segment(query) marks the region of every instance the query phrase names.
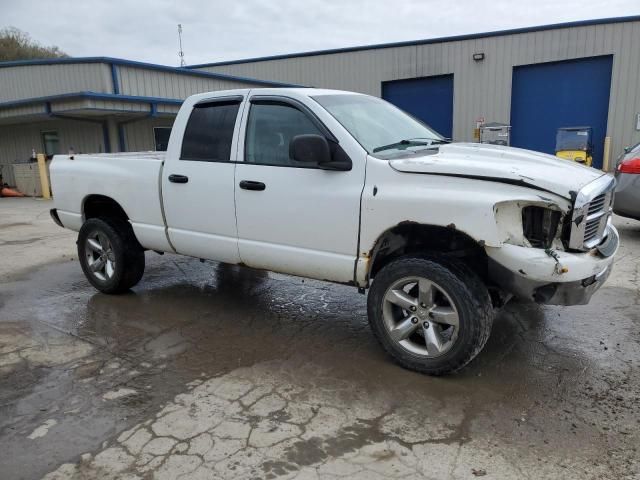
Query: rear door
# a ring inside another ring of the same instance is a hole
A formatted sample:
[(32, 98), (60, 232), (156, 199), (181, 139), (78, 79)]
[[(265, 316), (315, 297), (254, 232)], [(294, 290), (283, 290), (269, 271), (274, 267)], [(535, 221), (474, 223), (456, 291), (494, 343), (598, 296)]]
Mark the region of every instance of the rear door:
[(243, 160), (236, 165), (236, 210), (241, 261), (248, 266), (338, 282), (348, 282), (354, 279), (359, 223), (360, 199), (364, 183), (365, 157), (354, 155), (345, 141), (340, 143), (353, 162), (351, 171), (334, 171), (322, 170), (316, 165), (302, 164), (289, 157), (289, 144), (294, 136), (305, 134), (332, 136), (319, 118), (306, 105), (287, 97), (254, 95), (245, 108), (245, 125), (240, 137), (240, 152), (245, 151)]
[(184, 129), (182, 145), (169, 152), (163, 171), (162, 193), (169, 238), (176, 251), (181, 254), (231, 263), (239, 263), (234, 198), (234, 177), (240, 108), (243, 100), (243, 96), (232, 96), (205, 100), (195, 104)]

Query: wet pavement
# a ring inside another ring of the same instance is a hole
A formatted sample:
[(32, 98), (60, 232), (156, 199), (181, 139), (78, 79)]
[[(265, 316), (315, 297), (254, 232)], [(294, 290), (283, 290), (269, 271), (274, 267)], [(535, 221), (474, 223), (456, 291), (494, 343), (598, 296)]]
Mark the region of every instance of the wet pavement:
[(587, 307), (547, 307), (513, 302), (497, 317), (490, 340), (481, 355), (460, 374), (444, 378), (432, 378), (399, 368), (378, 346), (367, 325), (365, 298), (352, 288), (167, 255), (147, 254), (147, 271), (141, 283), (128, 295), (106, 296), (89, 287), (76, 261), (47, 265), (0, 284), (0, 478), (186, 478), (478, 478), (640, 478), (640, 444), (640, 223), (617, 218), (623, 244), (610, 280)]

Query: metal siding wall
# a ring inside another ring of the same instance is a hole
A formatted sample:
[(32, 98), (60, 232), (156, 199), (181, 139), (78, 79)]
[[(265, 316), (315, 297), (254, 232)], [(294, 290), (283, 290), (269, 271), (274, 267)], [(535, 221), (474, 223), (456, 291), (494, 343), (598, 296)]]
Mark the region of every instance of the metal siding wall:
[(25, 160), (30, 157), (32, 148), (42, 152), (43, 148), (41, 137), (41, 132), (54, 130), (58, 132), (60, 149), (61, 153), (66, 153), (71, 146), (78, 153), (92, 153), (104, 151), (101, 124), (62, 119), (42, 122), (0, 127), (0, 163), (12, 163), (17, 160)]
[(171, 127), (175, 118), (171, 117), (165, 118), (152, 118), (130, 123), (124, 126), (127, 151), (143, 151), (154, 150), (155, 146), (153, 131), (153, 127)]
[[(23, 117), (32, 115), (36, 115), (45, 113), (45, 109), (43, 105), (25, 105), (13, 108), (5, 109), (0, 110), (0, 119), (7, 118), (13, 119), (15, 117)], [(0, 129), (3, 128), (0, 124)]]
[(158, 113), (169, 113), (175, 115), (178, 113), (180, 107), (179, 106), (169, 105), (158, 105)]
[(387, 80), (416, 77), (416, 47), (402, 47), (312, 57), (301, 57), (284, 60), (275, 60), (249, 64), (227, 66), (203, 69), (223, 73), (231, 73), (237, 75), (269, 80), (281, 81), (318, 87), (350, 90), (381, 96), (381, 78)]
[[(14, 125), (0, 125), (0, 165), (8, 165), (28, 161), (33, 147), (39, 152), (43, 151), (41, 133), (45, 131), (57, 131), (59, 136), (61, 153), (66, 153), (71, 146), (78, 153), (95, 153), (104, 151), (103, 143), (102, 128), (100, 124), (59, 119), (55, 120)], [(10, 175), (5, 177), (6, 182), (14, 179)], [(4, 176), (11, 169), (2, 168)]]
[[(454, 73), (454, 139), (472, 141), (476, 117), (484, 116), (487, 121), (510, 121), (512, 66), (614, 54), (607, 133), (612, 137), (612, 157), (619, 155), (625, 146), (640, 141), (640, 132), (635, 130), (634, 114), (640, 113), (640, 90), (637, 85), (640, 73), (640, 22), (633, 22), (574, 27), (435, 44), (417, 45), (253, 62), (201, 68), (207, 71), (328, 88), (346, 89), (380, 96), (382, 81)], [(472, 60), (473, 52), (484, 52), (486, 56), (483, 62), (477, 63)]]
[(20, 66), (0, 68), (0, 102), (82, 91), (91, 91), (105, 93), (111, 93), (111, 80), (109, 66), (105, 64), (67, 64)]
[(127, 95), (157, 97), (173, 99), (183, 99), (193, 94), (210, 91), (243, 88), (254, 86), (250, 83), (207, 78), (177, 73), (165, 72), (129, 66), (117, 66), (120, 80), (120, 94)]

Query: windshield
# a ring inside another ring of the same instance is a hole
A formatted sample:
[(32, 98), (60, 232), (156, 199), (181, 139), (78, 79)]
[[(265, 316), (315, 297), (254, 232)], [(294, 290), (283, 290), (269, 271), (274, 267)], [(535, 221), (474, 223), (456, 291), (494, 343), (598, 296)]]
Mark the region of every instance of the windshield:
[(327, 110), (337, 121), (341, 123), (369, 154), (375, 154), (381, 156), (411, 149), (422, 149), (431, 147), (432, 145), (447, 142), (444, 138), (427, 126), (386, 101), (366, 95), (336, 94), (338, 95), (322, 95), (311, 97)]
[(590, 134), (589, 130), (564, 130), (560, 129), (557, 133), (556, 140), (556, 151), (569, 150), (588, 150), (590, 147)]

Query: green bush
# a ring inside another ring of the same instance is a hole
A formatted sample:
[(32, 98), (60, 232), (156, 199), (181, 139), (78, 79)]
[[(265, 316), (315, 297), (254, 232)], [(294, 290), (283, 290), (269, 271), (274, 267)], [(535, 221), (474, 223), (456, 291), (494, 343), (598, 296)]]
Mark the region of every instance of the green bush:
[(29, 34), (14, 27), (0, 28), (0, 62), (18, 60), (69, 57), (66, 53), (62, 51), (56, 46), (44, 47), (31, 38)]

